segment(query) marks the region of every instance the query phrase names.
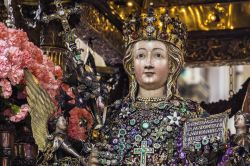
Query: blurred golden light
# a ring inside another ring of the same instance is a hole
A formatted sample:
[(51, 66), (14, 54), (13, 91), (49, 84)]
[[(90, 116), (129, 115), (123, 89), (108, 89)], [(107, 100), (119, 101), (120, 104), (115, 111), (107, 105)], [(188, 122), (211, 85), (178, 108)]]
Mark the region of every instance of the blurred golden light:
[(186, 12), (185, 8), (181, 8), (180, 11), (181, 12), (185, 13)]
[(159, 26), (162, 27), (163, 25), (163, 23), (161, 22), (159, 22)]
[(98, 16), (97, 18), (97, 22), (100, 23), (100, 20)]
[(161, 7), (160, 8), (160, 13), (165, 13), (166, 9), (167, 8)]
[(129, 1), (128, 3), (127, 1), (127, 6), (132, 7), (133, 5), (133, 3)]
[(119, 15), (121, 19), (124, 19), (125, 17), (124, 13), (122, 11)]
[(212, 22), (216, 20), (217, 19), (215, 14), (214, 13), (210, 13), (208, 16), (209, 21)]

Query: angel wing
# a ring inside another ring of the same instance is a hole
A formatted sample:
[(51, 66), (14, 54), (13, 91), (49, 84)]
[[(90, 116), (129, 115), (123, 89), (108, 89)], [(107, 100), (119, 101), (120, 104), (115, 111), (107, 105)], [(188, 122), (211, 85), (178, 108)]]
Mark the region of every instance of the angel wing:
[(34, 139), (35, 139), (36, 143), (38, 146), (39, 150), (44, 151), (46, 146), (46, 143), (48, 132), (47, 122), (49, 117), (55, 112), (56, 108), (49, 95), (44, 89), (40, 86), (38, 81), (34, 75), (28, 71), (26, 69), (25, 74), (26, 86), (26, 90), (28, 95), (27, 100), (30, 107), (31, 123), (32, 130)]

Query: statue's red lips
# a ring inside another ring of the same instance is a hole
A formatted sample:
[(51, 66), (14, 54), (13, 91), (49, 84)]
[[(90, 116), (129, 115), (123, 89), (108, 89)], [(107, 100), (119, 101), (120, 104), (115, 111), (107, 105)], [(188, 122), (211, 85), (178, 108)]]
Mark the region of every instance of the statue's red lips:
[(151, 71), (147, 71), (143, 73), (147, 74), (155, 74), (155, 72)]

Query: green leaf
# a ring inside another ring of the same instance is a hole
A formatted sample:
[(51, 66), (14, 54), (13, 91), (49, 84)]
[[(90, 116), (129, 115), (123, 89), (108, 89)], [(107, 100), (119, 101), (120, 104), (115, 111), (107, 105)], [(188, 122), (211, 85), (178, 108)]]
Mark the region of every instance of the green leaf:
[(19, 111), (20, 113), (20, 107), (14, 104), (11, 105), (11, 109), (16, 115)]

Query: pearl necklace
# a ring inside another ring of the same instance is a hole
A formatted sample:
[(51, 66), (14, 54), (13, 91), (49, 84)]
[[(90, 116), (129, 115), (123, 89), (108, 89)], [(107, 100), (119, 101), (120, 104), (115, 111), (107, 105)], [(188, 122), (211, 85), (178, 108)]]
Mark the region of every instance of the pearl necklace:
[(166, 99), (166, 97), (137, 97), (136, 100), (140, 102), (146, 102), (147, 103), (152, 102), (152, 103), (165, 101)]

